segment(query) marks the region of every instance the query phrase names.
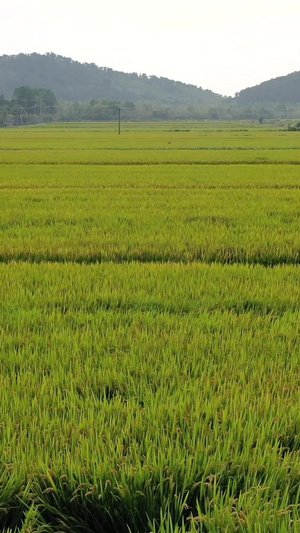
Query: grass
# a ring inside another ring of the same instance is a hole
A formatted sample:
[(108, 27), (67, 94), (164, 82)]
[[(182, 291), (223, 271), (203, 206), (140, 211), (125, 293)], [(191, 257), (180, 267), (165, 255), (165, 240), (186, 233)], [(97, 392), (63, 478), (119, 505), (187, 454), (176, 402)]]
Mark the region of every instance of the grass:
[[(188, 125), (126, 126), (130, 130), (118, 139), (102, 126), (80, 124), (0, 131), (1, 144), (17, 149), (10, 152), (21, 157), (17, 164), (2, 165), (0, 176), (2, 207), (0, 215), (0, 380), (1, 384), (0, 423), (0, 529), (6, 533), (53, 532), (147, 533), (244, 532), (296, 532), (300, 530), (299, 347), (300, 290), (298, 221), (300, 172), (297, 165), (111, 165), (75, 165), (97, 134), (107, 148), (119, 142), (112, 152), (118, 163), (123, 151), (136, 158), (131, 146), (140, 146), (156, 158), (158, 151), (151, 148), (170, 139), (168, 129), (188, 129)], [(182, 147), (192, 145), (192, 134), (205, 134), (213, 147), (223, 142), (228, 148), (241, 125), (190, 125), (191, 132), (171, 132)], [(285, 146), (298, 140), (296, 134), (246, 125), (254, 145)], [(72, 165), (29, 165), (22, 147), (31, 145), (34, 156), (43, 160), (49, 148), (59, 142), (62, 161), (74, 141)], [(179, 162), (185, 150), (173, 150)]]

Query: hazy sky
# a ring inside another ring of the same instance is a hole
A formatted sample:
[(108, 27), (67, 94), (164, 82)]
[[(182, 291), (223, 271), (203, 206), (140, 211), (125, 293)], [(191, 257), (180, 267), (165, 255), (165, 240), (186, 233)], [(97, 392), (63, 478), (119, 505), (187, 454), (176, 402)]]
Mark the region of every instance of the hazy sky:
[(0, 0), (1, 16), (0, 55), (37, 52), (41, 53), (52, 52), (83, 62), (91, 62), (125, 72), (153, 74), (197, 85), (225, 95), (232, 95), (239, 90), (300, 69), (300, 4), (299, 0), (205, 0), (153, 0), (149, 1), (135, 0), (53, 0), (46, 2), (39, 0)]

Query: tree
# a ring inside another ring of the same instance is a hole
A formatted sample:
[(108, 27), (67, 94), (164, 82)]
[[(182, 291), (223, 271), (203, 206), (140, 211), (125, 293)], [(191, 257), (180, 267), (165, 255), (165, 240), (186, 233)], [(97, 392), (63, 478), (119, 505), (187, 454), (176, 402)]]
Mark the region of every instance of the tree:
[(293, 125), (289, 125), (288, 127), (288, 131), (300, 131), (300, 122), (297, 122), (297, 123)]
[(48, 89), (38, 89), (27, 86), (22, 86), (14, 90), (13, 97), (13, 102), (15, 106), (15, 113), (19, 115), (19, 124), (23, 124), (23, 117), (26, 117), (27, 124), (32, 123), (34, 118), (34, 115), (39, 118), (39, 122), (52, 115), (56, 112), (57, 100), (54, 92)]

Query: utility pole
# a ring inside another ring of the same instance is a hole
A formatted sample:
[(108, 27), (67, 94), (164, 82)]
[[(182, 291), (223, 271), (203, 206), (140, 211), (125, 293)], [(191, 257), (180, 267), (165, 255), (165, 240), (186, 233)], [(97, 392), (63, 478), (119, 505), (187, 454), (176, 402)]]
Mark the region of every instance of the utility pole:
[(41, 95), (39, 98), (39, 112), (40, 124), (42, 124), (42, 108)]
[(118, 133), (120, 136), (121, 132), (121, 110), (122, 109), (118, 108)]

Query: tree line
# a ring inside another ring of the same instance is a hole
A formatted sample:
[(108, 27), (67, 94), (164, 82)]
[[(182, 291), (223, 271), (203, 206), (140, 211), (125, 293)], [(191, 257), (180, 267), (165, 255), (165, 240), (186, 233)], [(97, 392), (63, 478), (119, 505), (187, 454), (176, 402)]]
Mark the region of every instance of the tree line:
[(4, 94), (0, 96), (0, 126), (23, 125), (27, 125), (48, 122), (55, 119), (57, 112), (57, 100), (54, 92), (48, 89), (37, 89), (26, 86), (23, 86), (15, 89), (11, 100), (5, 99)]
[(165, 105), (160, 102), (147, 101), (135, 103), (129, 101), (111, 100), (107, 98), (91, 99), (87, 101), (69, 101), (57, 99), (53, 91), (46, 89), (39, 89), (23, 86), (14, 90), (11, 100), (6, 99), (2, 94), (0, 98), (0, 126), (24, 126), (50, 122), (77, 121), (117, 121), (120, 113), (121, 121), (139, 121), (222, 120), (256, 120), (261, 123), (266, 120), (275, 119), (294, 119), (300, 116), (300, 105), (271, 104), (246, 106), (236, 105), (234, 99), (228, 99), (217, 105)]

